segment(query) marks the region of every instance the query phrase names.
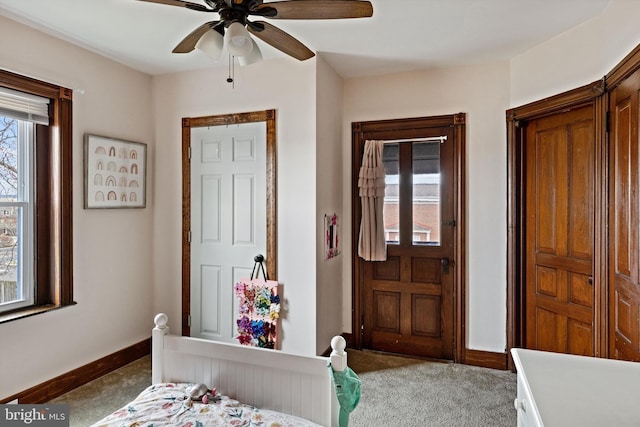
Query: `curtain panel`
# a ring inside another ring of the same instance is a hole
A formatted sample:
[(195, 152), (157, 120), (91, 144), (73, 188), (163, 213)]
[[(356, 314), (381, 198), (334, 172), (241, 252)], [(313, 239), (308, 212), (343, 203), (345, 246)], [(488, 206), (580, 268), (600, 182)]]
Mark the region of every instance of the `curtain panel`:
[(386, 261), (386, 241), (384, 227), (383, 211), (385, 190), (385, 173), (382, 160), (383, 156), (384, 141), (367, 141), (365, 143), (362, 164), (359, 173), (358, 185), (362, 208), (362, 214), (358, 247), (358, 255), (366, 261)]

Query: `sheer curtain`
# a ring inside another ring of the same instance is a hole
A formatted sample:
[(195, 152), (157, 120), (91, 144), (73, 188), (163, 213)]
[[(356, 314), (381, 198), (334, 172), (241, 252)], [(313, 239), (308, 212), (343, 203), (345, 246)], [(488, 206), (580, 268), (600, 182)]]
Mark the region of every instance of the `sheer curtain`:
[(358, 255), (366, 261), (386, 261), (386, 240), (384, 230), (383, 210), (385, 189), (385, 173), (382, 160), (383, 154), (384, 142), (367, 140), (365, 143), (362, 163), (359, 173), (358, 185), (362, 208), (362, 213), (358, 249)]

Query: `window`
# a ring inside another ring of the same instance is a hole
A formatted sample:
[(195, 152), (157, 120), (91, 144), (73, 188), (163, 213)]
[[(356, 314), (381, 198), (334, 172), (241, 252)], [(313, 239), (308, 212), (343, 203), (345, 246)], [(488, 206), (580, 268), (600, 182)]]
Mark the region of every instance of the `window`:
[(33, 163), (34, 123), (0, 114), (0, 282), (0, 310), (5, 311), (34, 305), (34, 297), (33, 263), (28, 261), (33, 258), (33, 181), (32, 177)]
[[(441, 209), (440, 178), (440, 145), (443, 137), (419, 138), (415, 141), (410, 140), (385, 143), (383, 153), (383, 161), (385, 169), (385, 180), (386, 184), (383, 210), (386, 240), (388, 244), (400, 244), (400, 229), (402, 206), (409, 203), (412, 228), (410, 236), (413, 245), (429, 245), (436, 246), (440, 244)], [(411, 193), (406, 193), (403, 200), (400, 183), (403, 178), (411, 182)], [(402, 156), (402, 145), (408, 146), (404, 150), (408, 155)]]
[(4, 71), (0, 71), (0, 322), (10, 320), (67, 305), (73, 304), (72, 269), (72, 239), (71, 162), (72, 109), (71, 90)]

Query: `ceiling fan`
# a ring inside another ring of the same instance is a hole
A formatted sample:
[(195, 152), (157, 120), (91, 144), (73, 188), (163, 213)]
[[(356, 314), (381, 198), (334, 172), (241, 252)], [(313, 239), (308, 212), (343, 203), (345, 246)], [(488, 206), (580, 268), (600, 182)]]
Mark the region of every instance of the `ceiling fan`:
[(268, 44), (301, 61), (316, 56), (309, 48), (289, 34), (265, 21), (249, 21), (250, 16), (273, 19), (291, 19), (295, 20), (310, 19), (338, 19), (372, 17), (373, 7), (369, 1), (351, 0), (292, 0), (276, 1), (265, 3), (261, 0), (203, 0), (206, 5), (180, 0), (138, 0), (147, 2), (182, 7), (196, 11), (219, 14), (219, 19), (207, 22), (198, 27), (189, 34), (173, 49), (172, 53), (189, 53), (197, 47), (215, 58), (220, 56), (225, 45), (230, 54), (238, 58), (242, 66), (262, 59), (256, 42), (249, 37), (249, 32)]

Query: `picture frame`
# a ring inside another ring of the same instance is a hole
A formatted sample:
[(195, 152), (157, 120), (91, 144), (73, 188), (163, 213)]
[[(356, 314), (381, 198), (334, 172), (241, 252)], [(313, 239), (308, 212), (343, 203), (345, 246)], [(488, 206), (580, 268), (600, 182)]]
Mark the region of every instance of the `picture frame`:
[(324, 218), (325, 248), (325, 260), (333, 258), (339, 255), (341, 251), (341, 247), (339, 245), (339, 220), (338, 215), (335, 213), (331, 215), (325, 214)]
[(84, 139), (84, 209), (134, 208), (146, 208), (146, 168), (147, 144), (91, 134), (85, 134)]

